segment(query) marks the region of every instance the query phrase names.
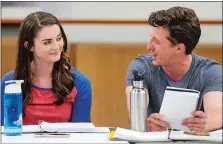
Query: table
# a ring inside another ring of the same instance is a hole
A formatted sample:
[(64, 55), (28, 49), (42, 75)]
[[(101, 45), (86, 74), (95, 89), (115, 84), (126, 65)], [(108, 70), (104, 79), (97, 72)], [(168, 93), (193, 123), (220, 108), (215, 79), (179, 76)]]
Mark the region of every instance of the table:
[[(34, 134), (24, 134), (21, 136), (4, 136), (6, 135), (2, 134), (2, 143), (77, 143), (100, 144), (98, 143), (103, 144), (129, 144), (129, 142), (127, 141), (111, 141), (108, 137), (108, 133), (71, 133), (69, 137), (64, 137), (59, 138), (53, 137), (35, 137)], [(155, 142), (137, 143), (134, 144), (161, 144), (165, 143), (170, 144), (193, 144), (209, 144), (212, 142), (202, 141), (170, 141), (166, 142)], [(218, 143), (214, 143), (212, 144), (216, 144)]]
[[(111, 141), (108, 137), (108, 133), (71, 133), (69, 137), (60, 138), (50, 137), (35, 137), (34, 134), (24, 134), (21, 136), (4, 136), (6, 135), (2, 134), (2, 143), (75, 143), (79, 143), (98, 144), (129, 144), (129, 142), (127, 141)], [(179, 144), (211, 144), (211, 142), (205, 141), (168, 141), (166, 142), (154, 142), (138, 143), (134, 143), (137, 144)], [(213, 144), (220, 144), (218, 143), (214, 143), (213, 141)]]
[(2, 134), (2, 143), (40, 143), (77, 143), (81, 144), (79, 143), (98, 144), (129, 144), (129, 142), (127, 141), (113, 141), (108, 138), (108, 133), (71, 133), (69, 137), (62, 137), (58, 138), (54, 137), (35, 137), (34, 134), (24, 134), (20, 136), (4, 136), (6, 135)]
[(163, 143), (168, 144), (223, 144), (221, 143), (206, 141), (169, 141), (167, 142), (153, 142), (139, 143), (134, 143), (137, 144), (165, 144)]

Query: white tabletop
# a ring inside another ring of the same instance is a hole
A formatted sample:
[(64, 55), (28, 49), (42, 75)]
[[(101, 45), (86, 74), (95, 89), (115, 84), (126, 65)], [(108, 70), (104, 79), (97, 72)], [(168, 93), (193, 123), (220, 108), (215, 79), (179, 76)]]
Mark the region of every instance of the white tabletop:
[[(24, 134), (20, 136), (4, 136), (6, 135), (2, 134), (2, 143), (79, 143), (79, 144), (83, 143), (94, 144), (98, 143), (103, 144), (129, 144), (129, 142), (127, 141), (111, 141), (108, 137), (108, 133), (71, 133), (69, 137), (62, 137), (58, 138), (54, 137), (37, 137), (33, 135), (35, 134)], [(217, 144), (213, 142), (199, 141), (169, 141), (167, 142), (155, 142), (137, 143), (134, 144), (161, 144), (165, 143), (170, 144), (193, 144), (211, 144), (209, 143)]]
[(202, 141), (169, 141), (167, 142), (152, 142), (138, 143), (134, 143), (137, 144), (223, 144), (219, 142)]
[(115, 144), (113, 143), (120, 144), (130, 144), (126, 141), (111, 141), (108, 137), (108, 133), (71, 133), (70, 136), (66, 137), (37, 137), (33, 135), (35, 134), (24, 134), (20, 136), (4, 136), (6, 135), (2, 134), (2, 143), (86, 143), (91, 144), (89, 143), (96, 144), (94, 143), (107, 144)]

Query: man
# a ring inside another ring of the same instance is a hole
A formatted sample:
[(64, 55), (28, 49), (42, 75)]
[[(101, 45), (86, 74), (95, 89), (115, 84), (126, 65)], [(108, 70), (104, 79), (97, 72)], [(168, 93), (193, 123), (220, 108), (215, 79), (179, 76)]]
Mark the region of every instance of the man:
[(172, 8), (155, 12), (152, 13), (149, 18), (149, 23), (152, 27), (151, 38), (146, 47), (151, 51), (151, 54), (142, 55), (133, 60), (129, 67), (127, 75), (126, 88), (127, 102), (128, 110), (130, 110), (130, 93), (132, 89), (132, 71), (135, 70), (141, 71), (146, 70), (145, 76), (144, 87), (148, 95), (148, 116), (147, 123), (148, 131), (164, 131), (171, 126), (163, 120), (163, 115), (158, 114), (160, 109), (166, 87), (169, 86), (192, 89), (198, 90), (203, 98), (202, 109), (199, 111), (192, 112), (193, 117), (188, 118), (182, 121), (182, 125), (187, 126), (192, 130), (198, 132), (206, 132), (221, 128), (222, 128), (222, 66), (215, 61), (193, 54), (192, 52), (199, 40), (201, 33), (199, 20), (195, 13), (192, 9), (181, 7), (172, 7)]

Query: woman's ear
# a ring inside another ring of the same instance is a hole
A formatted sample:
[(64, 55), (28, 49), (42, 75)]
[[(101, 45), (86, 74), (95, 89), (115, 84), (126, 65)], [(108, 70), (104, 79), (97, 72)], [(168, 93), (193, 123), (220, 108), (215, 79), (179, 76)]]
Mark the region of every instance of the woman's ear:
[[(24, 43), (24, 46), (27, 50), (28, 48), (28, 42), (26, 40)], [(33, 47), (29, 50), (32, 51), (33, 51)]]
[(28, 42), (26, 40), (24, 43), (24, 47), (27, 48), (28, 48)]

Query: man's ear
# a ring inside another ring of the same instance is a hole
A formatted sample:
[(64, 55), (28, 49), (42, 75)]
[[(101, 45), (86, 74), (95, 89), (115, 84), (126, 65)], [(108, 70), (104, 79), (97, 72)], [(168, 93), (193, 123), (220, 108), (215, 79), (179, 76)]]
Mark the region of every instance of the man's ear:
[(185, 49), (185, 45), (183, 43), (179, 43), (177, 46), (177, 53), (179, 53), (183, 51), (184, 53)]
[[(24, 42), (24, 46), (27, 50), (28, 48), (29, 43), (26, 41)], [(33, 51), (33, 47), (31, 47), (30, 51)]]

